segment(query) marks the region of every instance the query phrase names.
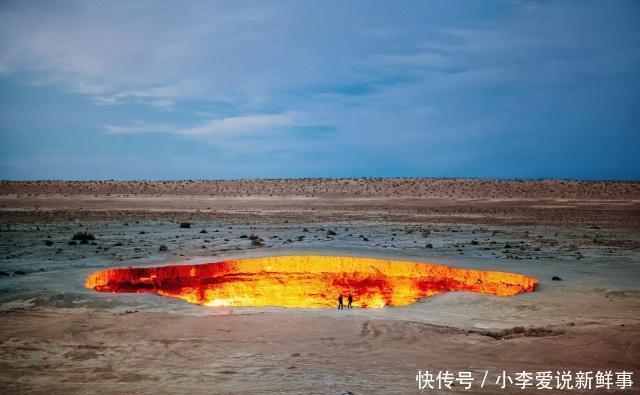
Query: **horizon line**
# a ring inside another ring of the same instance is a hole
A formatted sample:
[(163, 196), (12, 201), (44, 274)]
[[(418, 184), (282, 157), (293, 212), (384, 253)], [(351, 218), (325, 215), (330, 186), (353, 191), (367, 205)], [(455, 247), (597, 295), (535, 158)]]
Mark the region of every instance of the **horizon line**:
[(540, 177), (513, 177), (509, 178), (495, 177), (412, 177), (408, 176), (404, 177), (384, 177), (363, 176), (359, 177), (284, 177), (262, 178), (227, 178), (191, 179), (187, 178), (181, 179), (75, 179), (0, 179), (0, 183), (27, 183), (50, 182), (86, 183), (97, 182), (115, 182), (128, 183), (151, 182), (230, 182), (253, 181), (299, 181), (314, 180), (327, 181), (350, 180), (451, 180), (493, 181), (500, 182), (519, 182), (542, 181), (594, 182), (633, 183), (640, 183), (640, 179), (626, 179), (622, 178), (616, 179), (564, 178)]

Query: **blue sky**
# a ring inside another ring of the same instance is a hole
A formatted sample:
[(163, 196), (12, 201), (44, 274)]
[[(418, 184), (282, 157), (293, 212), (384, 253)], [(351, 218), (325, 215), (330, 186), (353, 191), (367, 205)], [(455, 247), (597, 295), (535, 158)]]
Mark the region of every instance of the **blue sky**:
[(149, 1), (105, 2), (76, 1), (1, 1), (0, 6), (0, 179), (169, 179), (319, 177), (444, 177), (640, 179), (640, 3), (632, 1), (409, 1), (284, 1), (198, 2)]

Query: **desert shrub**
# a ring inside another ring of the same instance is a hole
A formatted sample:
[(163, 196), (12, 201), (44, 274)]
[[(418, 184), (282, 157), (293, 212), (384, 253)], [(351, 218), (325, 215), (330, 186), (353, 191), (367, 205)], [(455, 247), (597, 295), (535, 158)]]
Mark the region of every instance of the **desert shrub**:
[(84, 242), (83, 244), (85, 244), (89, 241), (91, 241), (95, 240), (95, 236), (91, 233), (90, 233), (86, 231), (82, 232), (78, 232), (73, 235), (72, 240)]
[(265, 245), (262, 238), (252, 234), (249, 238), (251, 241), (251, 245), (255, 247), (261, 247)]
[(159, 250), (160, 252), (164, 252), (168, 251), (168, 247), (165, 245), (160, 245)]
[(189, 228), (191, 227), (191, 223), (189, 222), (181, 222), (180, 224), (180, 228)]
[(262, 240), (251, 240), (251, 244), (256, 247), (261, 247), (265, 245)]

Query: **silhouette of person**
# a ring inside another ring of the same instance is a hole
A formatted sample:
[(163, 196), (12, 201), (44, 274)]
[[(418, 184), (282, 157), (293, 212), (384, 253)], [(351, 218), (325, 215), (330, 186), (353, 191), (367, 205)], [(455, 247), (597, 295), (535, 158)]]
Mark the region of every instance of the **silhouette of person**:
[(353, 298), (351, 294), (349, 294), (348, 297), (348, 303), (347, 307), (348, 309), (352, 309), (352, 306)]
[(338, 300), (338, 310), (340, 310), (344, 309), (343, 298), (343, 297), (340, 293)]

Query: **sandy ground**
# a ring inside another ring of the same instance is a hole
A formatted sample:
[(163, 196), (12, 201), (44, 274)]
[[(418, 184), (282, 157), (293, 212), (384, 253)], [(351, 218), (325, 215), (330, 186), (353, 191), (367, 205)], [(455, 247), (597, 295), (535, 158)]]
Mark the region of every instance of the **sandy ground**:
[[(449, 185), (450, 179), (426, 182), (394, 180), (341, 180), (328, 182), (312, 181), (306, 183), (273, 181), (212, 184), (192, 182), (143, 184), (0, 183), (0, 392), (61, 394), (134, 393), (244, 394), (251, 393), (369, 394), (446, 393), (541, 393), (537, 390), (500, 390), (494, 383), (500, 371), (625, 370), (634, 372), (634, 389), (609, 393), (638, 393), (640, 378), (640, 224), (638, 183), (581, 183), (554, 181), (479, 185), (477, 180), (460, 180), (448, 197), (428, 189)], [(541, 279), (536, 292), (507, 298), (467, 293), (446, 293), (405, 307), (348, 311), (269, 308), (208, 308), (154, 295), (99, 294), (83, 288), (84, 278), (93, 271), (113, 266), (142, 266), (290, 253), (367, 256), (449, 264), (462, 267), (517, 272)], [(491, 385), (466, 391), (458, 385), (447, 391), (418, 391), (415, 379), (418, 370), (440, 371), (471, 371), (479, 382), (488, 370)], [(72, 234), (84, 229), (96, 234), (95, 245), (68, 245)], [(241, 235), (257, 234), (265, 244), (257, 249)], [(244, 195), (246, 186), (283, 196)], [(530, 187), (539, 189), (530, 200), (521, 197)], [(179, 228), (179, 221), (191, 221), (191, 229)], [(168, 245), (168, 252), (159, 252), (159, 245)], [(211, 196), (205, 191), (226, 191)], [(354, 196), (354, 191), (375, 196)], [(304, 192), (289, 193), (295, 186)]]
[[(403, 394), (414, 392), (416, 370), (443, 369), (471, 371), (479, 375), (489, 368), (491, 372), (521, 370), (563, 370), (577, 368), (593, 371), (604, 368), (622, 370), (638, 366), (640, 324), (624, 327), (593, 325), (564, 328), (564, 333), (535, 338), (522, 337), (502, 340), (459, 329), (405, 321), (351, 317), (347, 314), (323, 317), (300, 313), (191, 317), (173, 314), (147, 313), (117, 314), (76, 309), (61, 309), (8, 314), (3, 317), (2, 332), (5, 339), (0, 346), (2, 374), (0, 384), (14, 392), (99, 394), (166, 393), (297, 393), (324, 394), (357, 393), (362, 394), (385, 393)], [(480, 393), (505, 393), (493, 385), (484, 388)], [(455, 388), (448, 393), (465, 393)]]

